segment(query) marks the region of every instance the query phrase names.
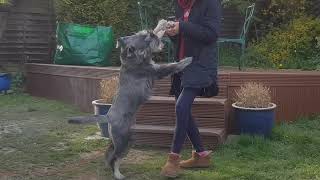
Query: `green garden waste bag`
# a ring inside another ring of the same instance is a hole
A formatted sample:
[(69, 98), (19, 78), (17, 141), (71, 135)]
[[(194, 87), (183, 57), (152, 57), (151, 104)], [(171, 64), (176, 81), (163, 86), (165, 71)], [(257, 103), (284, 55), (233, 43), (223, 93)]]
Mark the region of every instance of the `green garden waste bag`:
[(75, 24), (63, 23), (59, 23), (56, 30), (57, 38), (57, 47), (54, 59), (54, 64), (69, 65), (74, 65), (97, 66), (111, 66), (111, 60), (109, 59), (112, 49), (114, 46), (114, 37), (112, 27), (96, 26), (83, 25)]

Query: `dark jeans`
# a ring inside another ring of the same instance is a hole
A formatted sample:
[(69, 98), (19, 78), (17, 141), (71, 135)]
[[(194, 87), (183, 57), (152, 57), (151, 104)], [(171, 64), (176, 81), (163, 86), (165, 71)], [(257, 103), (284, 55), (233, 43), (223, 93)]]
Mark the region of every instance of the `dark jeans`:
[(172, 148), (171, 151), (178, 154), (180, 153), (183, 145), (185, 141), (187, 134), (192, 144), (194, 148), (197, 152), (201, 152), (205, 150), (204, 149), (201, 140), (199, 130), (192, 116), (191, 110), (195, 97), (200, 93), (201, 89), (193, 88), (184, 88), (179, 96), (179, 94), (175, 95), (177, 100), (176, 105), (176, 126), (175, 131)]

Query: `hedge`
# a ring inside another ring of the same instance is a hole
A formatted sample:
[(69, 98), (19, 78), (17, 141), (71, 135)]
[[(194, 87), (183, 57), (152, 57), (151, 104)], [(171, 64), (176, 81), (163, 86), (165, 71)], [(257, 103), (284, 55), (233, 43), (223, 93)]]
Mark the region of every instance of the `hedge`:
[(300, 69), (311, 70), (320, 69), (320, 19), (308, 17), (300, 17), (292, 21), (287, 25), (280, 28), (276, 28), (272, 31), (264, 38), (260, 41), (252, 44), (244, 58), (247, 60), (247, 65), (255, 67), (268, 67), (290, 69)]

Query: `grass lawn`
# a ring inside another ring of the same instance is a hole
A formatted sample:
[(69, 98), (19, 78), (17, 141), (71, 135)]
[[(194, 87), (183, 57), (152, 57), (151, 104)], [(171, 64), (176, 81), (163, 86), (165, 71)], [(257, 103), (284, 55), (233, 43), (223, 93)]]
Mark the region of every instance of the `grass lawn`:
[[(70, 125), (66, 123), (67, 116), (84, 115), (73, 107), (54, 101), (31, 97), (27, 95), (0, 95), (0, 179), (42, 179), (46, 180), (55, 179), (74, 179), (93, 180), (112, 179), (109, 169), (104, 167), (103, 158), (103, 152), (107, 143), (105, 140), (86, 140), (86, 137), (95, 135), (98, 130), (97, 125), (84, 126)], [(213, 156), (213, 166), (208, 169), (184, 171), (184, 175), (177, 179), (186, 180), (227, 179), (273, 179), (298, 179), (320, 179), (320, 118), (314, 118), (307, 120), (302, 120), (290, 125), (282, 125), (275, 128), (273, 137), (269, 140), (244, 136), (233, 138), (220, 148)], [(133, 148), (128, 157), (124, 162), (122, 168), (123, 173), (131, 179), (140, 180), (149, 180), (164, 179), (159, 176), (159, 172), (166, 159), (167, 149), (141, 148)], [(182, 157), (187, 158), (190, 150), (185, 150)]]

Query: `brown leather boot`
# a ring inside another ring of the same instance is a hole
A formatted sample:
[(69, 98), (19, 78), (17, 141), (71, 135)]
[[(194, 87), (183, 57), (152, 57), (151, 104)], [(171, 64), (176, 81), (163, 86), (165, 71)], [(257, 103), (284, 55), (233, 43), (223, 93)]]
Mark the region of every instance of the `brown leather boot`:
[(180, 174), (181, 170), (180, 165), (179, 167), (180, 157), (178, 154), (170, 153), (169, 152), (168, 157), (166, 164), (162, 167), (162, 170), (160, 174), (162, 176), (173, 178), (177, 177)]
[(183, 161), (180, 162), (180, 167), (185, 168), (206, 168), (210, 166), (210, 158), (212, 151), (209, 151), (209, 154), (204, 157), (201, 157), (197, 152), (193, 151), (192, 153), (192, 157), (190, 159)]

